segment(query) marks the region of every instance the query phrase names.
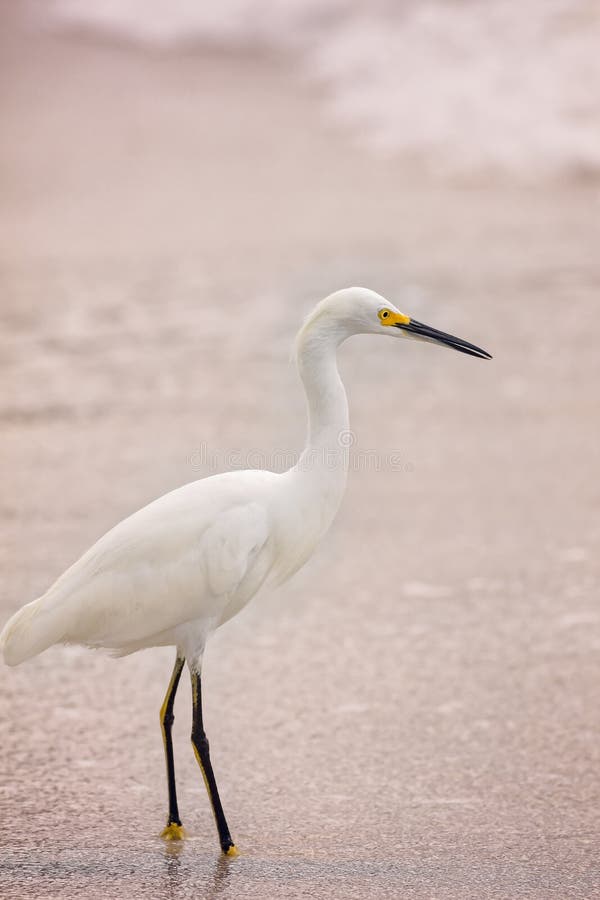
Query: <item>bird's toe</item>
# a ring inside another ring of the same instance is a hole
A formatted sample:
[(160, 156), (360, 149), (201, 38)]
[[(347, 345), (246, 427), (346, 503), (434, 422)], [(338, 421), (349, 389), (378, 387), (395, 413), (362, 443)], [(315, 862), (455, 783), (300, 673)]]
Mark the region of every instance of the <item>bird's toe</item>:
[(165, 841), (177, 841), (184, 840), (186, 836), (185, 828), (181, 824), (169, 823), (163, 830), (160, 835)]

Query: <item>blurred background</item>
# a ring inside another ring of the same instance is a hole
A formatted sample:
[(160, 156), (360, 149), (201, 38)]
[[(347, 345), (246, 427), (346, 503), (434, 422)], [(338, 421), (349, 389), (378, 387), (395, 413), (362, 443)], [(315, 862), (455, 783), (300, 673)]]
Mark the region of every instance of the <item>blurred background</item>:
[(239, 464), (302, 448), (305, 404), (288, 352), (302, 316), (327, 292), (355, 283), (374, 288), (411, 315), (487, 348), (495, 357), (490, 364), (423, 346), (356, 338), (339, 353), (356, 437), (348, 493), (336, 524), (312, 562), (275, 596), (256, 602), (215, 636), (205, 657), (206, 724), (224, 805), (242, 856), (229, 865), (218, 858), (210, 810), (189, 745), (190, 687), (183, 683), (176, 708), (175, 751), (182, 816), (191, 836), (185, 846), (165, 848), (157, 837), (167, 810), (158, 711), (173, 662), (168, 648), (116, 661), (74, 648), (55, 648), (20, 669), (0, 671), (2, 891), (4, 897), (180, 897), (599, 897), (600, 706), (598, 329), (600, 153), (600, 4), (595, 0), (271, 1), (1, 0), (0, 280), (3, 486), (0, 539), (2, 620), (41, 592), (101, 534), (129, 512), (184, 482)]

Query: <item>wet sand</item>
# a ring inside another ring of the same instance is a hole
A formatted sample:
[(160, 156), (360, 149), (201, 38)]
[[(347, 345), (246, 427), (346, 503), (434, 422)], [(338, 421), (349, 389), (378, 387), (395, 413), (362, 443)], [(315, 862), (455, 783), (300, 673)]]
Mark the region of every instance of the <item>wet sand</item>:
[(5, 5), (2, 45), (3, 193), (0, 248), (3, 395), (1, 400), (3, 493), (0, 539), (1, 620), (35, 596), (115, 521), (169, 488), (228, 466), (231, 447), (251, 462), (302, 446), (305, 406), (288, 353), (299, 319), (321, 295), (349, 283), (367, 283), (422, 320), (480, 343), (496, 357), (490, 364), (428, 348), (357, 338), (340, 353), (356, 439), (349, 489), (339, 518), (320, 551), (295, 580), (224, 627), (208, 647), (205, 668), (206, 723), (222, 797), (241, 857), (221, 860), (204, 789), (188, 742), (190, 689), (183, 683), (176, 707), (175, 748), (181, 813), (191, 838), (178, 848), (157, 839), (167, 808), (158, 712), (172, 663), (170, 650), (152, 650), (118, 661), (73, 648), (55, 648), (24, 667), (0, 670), (1, 896), (8, 898), (214, 897), (591, 898), (600, 896), (599, 575), (600, 504), (598, 398), (598, 188), (588, 183), (533, 189), (505, 184), (421, 184), (397, 162), (375, 163), (324, 122), (316, 96), (277, 58), (219, 53), (152, 54), (80, 37), (46, 34), (11, 20)]

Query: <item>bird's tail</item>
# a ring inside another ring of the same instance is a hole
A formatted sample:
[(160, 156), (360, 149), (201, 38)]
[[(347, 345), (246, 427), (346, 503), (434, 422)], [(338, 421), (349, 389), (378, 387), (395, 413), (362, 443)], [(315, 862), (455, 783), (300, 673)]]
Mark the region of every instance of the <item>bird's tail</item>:
[(44, 609), (44, 595), (24, 606), (11, 617), (0, 634), (0, 646), (6, 665), (14, 666), (40, 653), (52, 645), (62, 640), (62, 624), (59, 618), (48, 614), (48, 610)]

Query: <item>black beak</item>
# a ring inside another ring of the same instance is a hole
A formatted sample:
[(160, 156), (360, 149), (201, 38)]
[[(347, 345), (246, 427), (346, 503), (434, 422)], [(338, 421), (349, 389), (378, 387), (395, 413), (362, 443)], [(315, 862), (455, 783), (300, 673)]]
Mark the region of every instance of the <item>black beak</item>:
[(451, 335), (435, 329), (411, 318), (410, 324), (397, 324), (396, 327), (400, 328), (407, 332), (423, 340), (441, 344), (461, 352), (478, 358), (487, 359), (492, 359), (492, 356), (484, 350), (473, 344)]

